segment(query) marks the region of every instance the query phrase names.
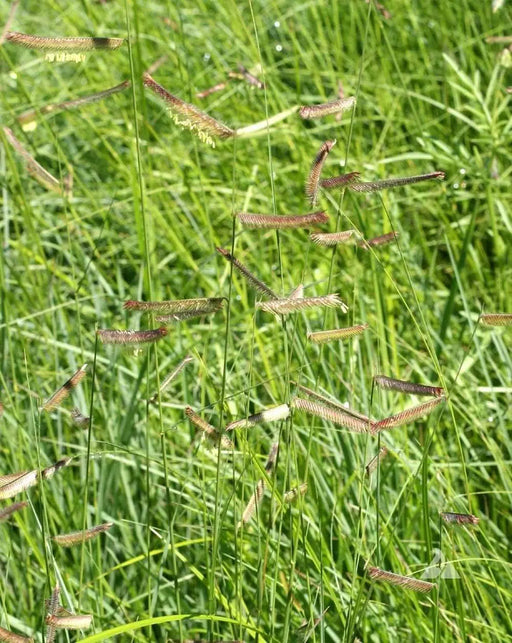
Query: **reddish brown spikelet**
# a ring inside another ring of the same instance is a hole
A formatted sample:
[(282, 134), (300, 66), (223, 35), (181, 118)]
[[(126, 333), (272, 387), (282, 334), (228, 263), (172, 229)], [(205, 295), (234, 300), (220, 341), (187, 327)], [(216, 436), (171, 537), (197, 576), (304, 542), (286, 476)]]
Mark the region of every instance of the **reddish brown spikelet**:
[(374, 433), (375, 432), (401, 426), (414, 421), (419, 418), (432, 412), (434, 408), (446, 401), (445, 397), (442, 396), (422, 404), (405, 410), (402, 412), (376, 422), (373, 426)]
[(116, 50), (124, 43), (124, 38), (75, 37), (74, 38), (60, 37), (46, 37), (15, 32), (7, 32), (5, 36), (6, 40), (14, 44), (28, 48), (32, 48), (41, 50), (64, 51), (84, 51), (98, 49)]
[(445, 173), (441, 171), (438, 171), (421, 175), (393, 178), (370, 182), (356, 182), (348, 185), (349, 189), (356, 192), (372, 192), (379, 191), (383, 189), (398, 187), (406, 185), (413, 184), (433, 179), (439, 179), (443, 180), (445, 177)]
[(403, 576), (375, 567), (369, 567), (368, 571), (370, 578), (406, 588), (415, 591), (423, 593), (427, 593), (436, 587), (436, 584), (414, 578)]
[(273, 300), (266, 302), (256, 302), (256, 307), (266, 312), (270, 312), (279, 315), (294, 313), (314, 307), (325, 307), (330, 308), (337, 307), (341, 308), (343, 312), (347, 312), (348, 308), (345, 303), (341, 300), (337, 294), (330, 294), (325, 296), (302, 298), (286, 298)]
[(19, 502), (13, 503), (4, 509), (0, 510), (0, 522), (8, 519), (12, 514), (25, 508), (29, 505), (26, 501)]
[(15, 151), (23, 160), (28, 173), (32, 176), (42, 185), (47, 189), (54, 191), (60, 195), (64, 195), (64, 191), (59, 181), (39, 164), (25, 148), (8, 127), (4, 127), (3, 130), (7, 139)]
[(323, 405), (313, 401), (300, 398), (294, 398), (291, 402), (292, 407), (328, 421), (330, 421), (351, 431), (359, 433), (367, 433), (372, 431), (372, 425), (370, 421), (366, 421), (348, 414), (339, 409)]
[(320, 181), (320, 187), (327, 189), (331, 189), (345, 187), (359, 179), (360, 173), (356, 171), (325, 179)]
[(341, 411), (343, 413), (360, 419), (367, 423), (372, 423), (373, 421), (365, 415), (353, 410), (353, 409), (348, 408), (339, 402), (330, 398), (324, 396), (301, 384), (296, 384), (298, 389), (305, 393), (307, 395), (318, 401), (322, 404)]
[(232, 137), (235, 133), (232, 129), (221, 123), (191, 104), (185, 102), (172, 94), (160, 85), (146, 72), (143, 75), (143, 84), (165, 101), (171, 116), (176, 124), (187, 128), (191, 131), (196, 133), (200, 139), (214, 146), (213, 137), (226, 138)]
[(300, 116), (304, 119), (310, 119), (317, 118), (333, 114), (341, 113), (352, 108), (355, 104), (357, 100), (353, 97), (349, 97), (345, 98), (341, 98), (328, 103), (305, 106), (301, 107), (299, 111)]
[(228, 261), (232, 264), (235, 269), (244, 277), (251, 287), (272, 299), (278, 299), (278, 295), (273, 291), (263, 282), (258, 278), (243, 264), (224, 248), (216, 247), (217, 251)]
[(0, 641), (7, 643), (33, 643), (34, 639), (32, 637), (28, 637), (21, 635), (15, 633), (4, 628), (0, 627)]
[(479, 523), (479, 518), (471, 514), (456, 513), (450, 512), (441, 512), (440, 515), (443, 521), (447, 523), (455, 524), (459, 525), (464, 524), (470, 524), (475, 525)]
[(223, 302), (223, 298), (197, 298), (193, 299), (176, 300), (160, 301), (135, 301), (131, 300), (124, 303), (123, 309), (134, 310), (144, 312), (152, 312), (166, 314), (193, 312), (199, 312), (204, 314), (217, 311), (222, 307)]
[(215, 443), (220, 443), (224, 449), (233, 449), (234, 447), (233, 442), (223, 434), (221, 433), (214, 427), (202, 418), (190, 407), (186, 407), (185, 413), (191, 422), (202, 431), (210, 439)]
[(219, 91), (221, 91), (226, 88), (227, 84), (226, 82), (221, 82), (211, 87), (196, 93), (196, 97), (199, 98), (204, 98), (210, 95)]
[(87, 364), (84, 364), (81, 368), (76, 371), (73, 376), (64, 383), (42, 406), (43, 410), (48, 411), (60, 405), (62, 401), (66, 398), (73, 389), (77, 387), (82, 380), (86, 375)]
[(308, 333), (307, 337), (312, 342), (321, 344), (336, 340), (349, 338), (363, 333), (369, 326), (368, 324), (360, 324), (349, 327)]
[(314, 243), (318, 245), (327, 246), (333, 246), (338, 244), (345, 243), (349, 241), (356, 231), (354, 230), (348, 230), (332, 233), (314, 233), (310, 234), (310, 240)]
[(479, 321), (484, 325), (493, 326), (508, 326), (512, 325), (512, 313), (488, 313), (480, 315)]
[(365, 468), (368, 476), (377, 468), (379, 464), (384, 458), (388, 453), (388, 449), (384, 446), (382, 446), (379, 451), (368, 463)]
[(320, 178), (323, 166), (328, 155), (332, 149), (336, 142), (336, 140), (328, 140), (322, 144), (314, 160), (306, 183), (305, 190), (306, 195), (310, 200), (313, 205), (316, 201)]
[(242, 212), (238, 212), (236, 215), (241, 224), (249, 228), (264, 229), (293, 229), (325, 224), (328, 220), (328, 216), (323, 210), (305, 215), (280, 215), (258, 214)]
[(394, 231), (373, 238), (368, 240), (364, 240), (359, 243), (361, 247), (367, 250), (371, 248), (380, 246), (385, 245), (394, 241), (399, 237), (399, 233)]
[(61, 534), (53, 537), (55, 543), (64, 547), (70, 547), (77, 544), (81, 544), (83, 542), (88, 541), (107, 531), (112, 527), (113, 523), (111, 522), (98, 525), (85, 530), (65, 534)]
[(427, 385), (423, 385), (396, 379), (391, 378), (383, 375), (378, 375), (373, 378), (376, 386), (383, 389), (399, 391), (400, 392), (414, 394), (421, 396), (426, 396), (441, 397), (444, 393), (444, 389), (441, 387), (436, 387)]
[(30, 110), (23, 113), (17, 117), (19, 123), (25, 125), (34, 121), (40, 115), (45, 115), (61, 111), (65, 111), (80, 107), (87, 104), (92, 104), (110, 96), (123, 91), (131, 86), (131, 82), (127, 80), (115, 86), (102, 91), (75, 99), (59, 103), (50, 104), (35, 110)]
[(103, 344), (137, 345), (151, 343), (158, 341), (168, 334), (168, 330), (164, 327), (161, 327), (153, 330), (142, 330), (138, 331), (134, 330), (122, 330), (100, 329), (97, 330), (97, 334)]

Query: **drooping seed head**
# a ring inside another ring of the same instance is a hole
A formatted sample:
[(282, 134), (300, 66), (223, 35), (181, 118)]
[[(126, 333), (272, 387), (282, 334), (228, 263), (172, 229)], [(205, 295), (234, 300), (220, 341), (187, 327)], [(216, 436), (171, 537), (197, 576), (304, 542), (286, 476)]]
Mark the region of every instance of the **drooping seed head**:
[(367, 433), (372, 432), (372, 425), (370, 421), (366, 421), (348, 414), (340, 409), (336, 409), (332, 407), (326, 406), (316, 402), (296, 397), (292, 399), (291, 404), (292, 408), (300, 410), (315, 416), (334, 423), (356, 433)]
[(24, 501), (13, 503), (5, 508), (0, 510), (0, 522), (8, 519), (12, 515), (16, 512), (22, 510), (28, 506), (28, 502)]
[(460, 525), (467, 524), (475, 525), (479, 523), (479, 518), (471, 514), (467, 514), (448, 512), (441, 512), (440, 515), (442, 520), (447, 523)]
[(348, 311), (346, 304), (341, 300), (337, 294), (330, 294), (325, 296), (302, 298), (298, 299), (296, 298), (292, 299), (288, 298), (284, 299), (279, 299), (266, 302), (256, 302), (256, 307), (266, 312), (270, 312), (278, 315), (282, 315), (294, 313), (314, 307), (325, 307), (329, 308), (338, 307), (344, 312)]
[(313, 205), (315, 203), (318, 191), (320, 178), (323, 166), (328, 155), (332, 149), (336, 142), (336, 140), (328, 140), (323, 143), (318, 152), (314, 160), (308, 177), (306, 181), (305, 190), (306, 195)]
[(258, 229), (295, 229), (308, 227), (325, 224), (328, 220), (328, 216), (324, 211), (320, 211), (304, 215), (281, 215), (259, 214), (240, 212), (236, 213), (237, 218), (241, 224), (249, 228)]
[(405, 177), (391, 178), (378, 181), (368, 182), (357, 182), (349, 183), (348, 187), (351, 191), (358, 192), (372, 192), (379, 191), (383, 189), (393, 188), (434, 179), (439, 179), (443, 180), (445, 177), (445, 172), (440, 171), (420, 175)]
[(69, 379), (43, 404), (42, 409), (48, 411), (58, 407), (61, 403), (70, 393), (73, 389), (77, 387), (82, 380), (86, 375), (87, 364), (84, 364), (81, 368), (76, 371), (73, 376)]
[(193, 312), (197, 312), (205, 314), (217, 311), (223, 306), (223, 298), (196, 298), (194, 299), (173, 300), (165, 301), (135, 301), (131, 300), (124, 303), (123, 308), (129, 310), (167, 314)]
[(306, 106), (301, 107), (299, 111), (300, 116), (304, 119), (311, 119), (318, 118), (333, 114), (342, 113), (354, 107), (356, 101), (355, 97), (349, 97), (345, 98), (340, 98), (334, 101), (326, 103)]
[(427, 385), (423, 385), (396, 379), (391, 378), (384, 375), (377, 375), (373, 377), (375, 385), (382, 389), (393, 390), (405, 393), (415, 394), (421, 396), (426, 396), (441, 397), (444, 393), (444, 389), (440, 387), (436, 387)]
[(163, 327), (152, 330), (122, 330), (100, 329), (97, 330), (97, 334), (103, 344), (138, 345), (152, 343), (161, 339), (167, 335), (169, 331), (164, 327)]
[(512, 313), (488, 313), (486, 314), (481, 314), (479, 320), (481, 324), (489, 326), (512, 326)]
[(321, 344), (336, 340), (349, 338), (363, 333), (369, 326), (367, 323), (354, 326), (317, 332), (308, 333), (307, 337), (312, 342)]
[(397, 414), (381, 420), (374, 423), (372, 431), (377, 432), (401, 426), (414, 421), (419, 418), (429, 414), (440, 404), (444, 403), (447, 399), (443, 396), (442, 396), (422, 404), (405, 410)]
[(110, 50), (115, 50), (122, 46), (124, 42), (124, 38), (84, 37), (47, 37), (16, 32), (8, 32), (5, 36), (6, 41), (27, 48), (43, 50), (60, 51), (88, 51), (97, 49)]
[(310, 240), (314, 243), (318, 245), (327, 246), (332, 246), (348, 242), (351, 238), (356, 232), (355, 230), (349, 230), (332, 233), (314, 233), (310, 234)]
[(278, 295), (273, 291), (262, 281), (258, 278), (243, 264), (224, 248), (216, 247), (217, 251), (228, 261), (232, 264), (235, 269), (243, 276), (251, 287), (272, 299), (278, 299)]
[(326, 189), (330, 189), (343, 188), (359, 180), (360, 173), (356, 171), (354, 172), (346, 173), (335, 177), (331, 177), (320, 181), (320, 187)]
[(403, 576), (374, 567), (368, 567), (368, 573), (371, 579), (385, 582), (423, 593), (427, 593), (436, 587), (436, 584), (414, 578)]
[(363, 249), (368, 250), (371, 248), (380, 246), (385, 245), (394, 241), (399, 237), (399, 233), (394, 231), (366, 240), (361, 240), (360, 245)]

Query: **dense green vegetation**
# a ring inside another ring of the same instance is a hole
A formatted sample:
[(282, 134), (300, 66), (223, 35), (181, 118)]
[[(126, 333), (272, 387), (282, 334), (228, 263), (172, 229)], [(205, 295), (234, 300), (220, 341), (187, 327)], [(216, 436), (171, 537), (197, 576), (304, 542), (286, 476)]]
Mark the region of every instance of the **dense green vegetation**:
[[(45, 53), (4, 42), (0, 48), (1, 126), (9, 127), (28, 152), (60, 181), (73, 174), (72, 196), (62, 196), (38, 184), (2, 133), (1, 168), (0, 356), (1, 364), (0, 475), (47, 467), (64, 457), (73, 457), (71, 465), (13, 500), (27, 499), (30, 505), (0, 524), (0, 626), (44, 640), (44, 602), (58, 581), (66, 609), (94, 615), (93, 628), (77, 639), (155, 641), (195, 639), (261, 641), (504, 641), (512, 638), (510, 401), (512, 392), (511, 330), (478, 325), (480, 312), (512, 312), (511, 202), (512, 124), (507, 86), (512, 84), (502, 45), (485, 42), (488, 36), (506, 35), (512, 19), (509, 3), (496, 12), (482, 0), (443, 3), (388, 0), (384, 8), (362, 1), (248, 1), (59, 3), (26, 1), (19, 6), (10, 30), (49, 36), (110, 36), (130, 39), (117, 51), (88, 51), (84, 62), (50, 62)], [(301, 384), (374, 418), (385, 418), (423, 400), (371, 387), (376, 373), (444, 387), (449, 399), (424, 419), (374, 435), (355, 433), (297, 410), (286, 420), (235, 431), (233, 452), (212, 448), (184, 413), (189, 405), (215, 428), (269, 407), (290, 402)], [(232, 216), (239, 211), (282, 214), (311, 212), (303, 186), (321, 143), (336, 138), (322, 176), (358, 170), (365, 181), (444, 170), (446, 179), (371, 194), (322, 192), (317, 206), (331, 217), (323, 232), (356, 228), (366, 240), (395, 229), (398, 241), (367, 251), (355, 243), (331, 249), (311, 244), (308, 230), (246, 230)], [(152, 75), (163, 87), (236, 129), (299, 106), (337, 99), (340, 81), (345, 95), (358, 97), (355, 110), (306, 122), (296, 113), (248, 137), (218, 141), (214, 149), (169, 118), (164, 104), (142, 85), (142, 72), (163, 55), (168, 57)], [(97, 328), (133, 329), (159, 327), (153, 317), (122, 309), (125, 301), (193, 298), (226, 297), (222, 312), (170, 325), (167, 338), (137, 351), (99, 343)], [(282, 297), (302, 282), (307, 297), (338, 293), (350, 309), (314, 309), (279, 318), (254, 307), (262, 299), (215, 249), (226, 248)], [(17, 119), (22, 113), (110, 88), (131, 79), (131, 88), (96, 103), (40, 115), (24, 130)], [(367, 578), (367, 564), (419, 579), (430, 571), (437, 588), (426, 595)], [(307, 332), (365, 323), (370, 326), (363, 335), (318, 347), (307, 340)], [(57, 546), (51, 537), (111, 521), (111, 531), (69, 550)], [(89, 374), (59, 407), (45, 412), (40, 405), (86, 362)], [(225, 89), (202, 99), (195, 94), (225, 80), (240, 62), (267, 84), (264, 91), (232, 78)], [(260, 478), (266, 480), (266, 492), (253, 518), (237, 530), (244, 509)], [(188, 354), (194, 357), (154, 405), (147, 403), (165, 376)], [(472, 513), (481, 520), (476, 526), (451, 526), (440, 521), (442, 511)], [(390, 451), (370, 477), (364, 467), (383, 445)], [(280, 442), (277, 465), (269, 476), (264, 465), (274, 442)], [(282, 495), (304, 482), (308, 492), (288, 505)], [(84, 431), (71, 421), (73, 406), (92, 419)], [(439, 549), (450, 566), (427, 570)], [(0, 25), (5, 24), (10, 6), (0, 6)]]

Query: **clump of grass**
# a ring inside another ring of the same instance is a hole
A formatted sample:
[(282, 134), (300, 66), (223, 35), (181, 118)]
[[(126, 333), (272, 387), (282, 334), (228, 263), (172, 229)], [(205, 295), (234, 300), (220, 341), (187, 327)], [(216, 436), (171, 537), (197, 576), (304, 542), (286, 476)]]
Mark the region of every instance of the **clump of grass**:
[(340, 339), (345, 339), (362, 334), (369, 326), (367, 323), (348, 327), (308, 333), (308, 340), (314, 343), (321, 344)]
[(436, 587), (436, 584), (421, 580), (396, 574), (376, 567), (368, 567), (368, 573), (371, 579), (388, 583), (422, 593), (427, 593)]
[(42, 405), (42, 409), (48, 411), (58, 407), (74, 388), (76, 388), (86, 375), (87, 364), (84, 364), (81, 368), (76, 371), (73, 376), (69, 379)]
[(86, 37), (50, 37), (14, 32), (7, 32), (5, 35), (5, 40), (13, 44), (32, 49), (58, 51), (88, 51), (97, 49), (110, 50), (116, 50), (124, 44), (124, 38)]
[(302, 228), (325, 224), (328, 220), (328, 215), (323, 211), (316, 212), (303, 215), (276, 215), (239, 212), (235, 215), (241, 224), (249, 228), (258, 229), (293, 229)]

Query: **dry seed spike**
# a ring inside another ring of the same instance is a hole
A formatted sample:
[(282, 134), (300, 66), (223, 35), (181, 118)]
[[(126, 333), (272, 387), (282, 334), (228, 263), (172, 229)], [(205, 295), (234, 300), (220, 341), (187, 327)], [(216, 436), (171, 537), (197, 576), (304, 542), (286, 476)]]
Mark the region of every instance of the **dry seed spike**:
[(459, 525), (464, 524), (470, 524), (475, 525), (479, 523), (479, 518), (471, 514), (467, 514), (448, 512), (441, 512), (440, 515), (442, 520), (447, 523), (455, 524)]
[(81, 544), (83, 542), (88, 541), (107, 531), (112, 527), (114, 523), (110, 522), (98, 525), (97, 525), (85, 530), (64, 534), (60, 534), (53, 537), (52, 540), (57, 544), (64, 547), (70, 547), (77, 544)]
[(152, 396), (149, 400), (150, 403), (156, 403), (158, 400), (158, 396), (162, 394), (163, 392), (169, 385), (179, 374), (184, 368), (188, 364), (195, 359), (191, 356), (186, 356), (178, 365), (175, 369), (168, 374), (160, 384), (159, 392)]
[(374, 423), (373, 428), (374, 432), (376, 432), (393, 428), (412, 422), (421, 417), (430, 413), (440, 404), (446, 401), (446, 397), (442, 396), (422, 404), (405, 410), (397, 414), (381, 420)]
[(8, 519), (12, 514), (25, 508), (28, 506), (28, 502), (24, 501), (13, 503), (5, 508), (0, 510), (0, 522)]
[(252, 74), (242, 65), (238, 63), (238, 68), (240, 73), (245, 80), (251, 85), (256, 88), (261, 90), (265, 88), (265, 84)]
[(347, 186), (351, 191), (358, 192), (373, 192), (385, 189), (404, 186), (405, 185), (413, 184), (433, 179), (439, 179), (443, 180), (445, 177), (445, 173), (441, 171), (434, 172), (415, 176), (393, 178), (370, 182), (361, 182), (351, 183)]
[(444, 389), (441, 387), (436, 387), (427, 385), (423, 385), (396, 379), (391, 378), (384, 375), (377, 375), (373, 377), (376, 387), (388, 390), (394, 390), (404, 393), (408, 393), (423, 396), (441, 397), (444, 393)]
[(7, 643), (33, 643), (34, 639), (32, 637), (28, 637), (21, 635), (15, 633), (0, 626), (0, 641)]
[(348, 97), (346, 98), (342, 98), (326, 103), (306, 106), (302, 106), (299, 111), (300, 116), (304, 119), (309, 119), (318, 118), (333, 114), (341, 113), (354, 107), (356, 101), (355, 97)]
[(328, 155), (336, 143), (336, 139), (325, 141), (320, 148), (314, 160), (308, 177), (306, 181), (305, 190), (306, 195), (314, 206), (317, 196), (320, 178), (323, 166)]
[(132, 330), (122, 330), (100, 329), (96, 331), (101, 342), (105, 344), (137, 345), (151, 343), (158, 341), (168, 334), (168, 330), (163, 327), (152, 330), (142, 330), (138, 331)]
[(223, 306), (223, 298), (196, 298), (191, 299), (160, 301), (135, 301), (131, 300), (124, 303), (123, 308), (129, 310), (167, 314), (193, 312), (208, 313), (217, 311)]
[(323, 307), (332, 308), (337, 307), (341, 308), (342, 312), (347, 312), (348, 308), (345, 303), (341, 300), (337, 294), (330, 294), (325, 296), (313, 297), (304, 297), (299, 299), (295, 298), (278, 299), (266, 302), (256, 302), (256, 307), (266, 312), (273, 313), (277, 315), (282, 315), (294, 313), (307, 309), (315, 307)]
[[(18, 475), (16, 474), (12, 474), (12, 479), (2, 484), (0, 479), (0, 500), (8, 499), (24, 491), (38, 483), (38, 471), (36, 470), (26, 472), (22, 472)], [(9, 476), (3, 476), (4, 480)]]
[(294, 398), (291, 403), (292, 408), (298, 409), (315, 416), (334, 423), (351, 431), (359, 433), (365, 433), (372, 432), (372, 423), (347, 414), (334, 408), (322, 405), (316, 402), (299, 398)]
[(233, 449), (234, 445), (232, 441), (210, 424), (202, 418), (190, 407), (186, 407), (185, 412), (190, 421), (206, 435), (210, 439), (215, 443), (219, 444), (225, 449)]
[(374, 567), (369, 567), (368, 570), (369, 576), (374, 580), (384, 581), (385, 582), (423, 593), (427, 593), (436, 587), (436, 584), (414, 578), (403, 576)]
[(368, 250), (371, 248), (380, 246), (385, 245), (394, 241), (399, 237), (399, 233), (394, 231), (366, 240), (362, 240), (359, 244), (363, 249)]
[(310, 234), (310, 240), (317, 245), (328, 246), (332, 246), (348, 242), (356, 232), (355, 230), (349, 230), (332, 233), (314, 233)]
[(47, 37), (16, 32), (6, 32), (5, 39), (14, 44), (33, 49), (56, 51), (88, 51), (97, 49), (110, 50), (118, 49), (124, 42), (124, 38), (84, 37)]
[(82, 614), (70, 614), (72, 615), (60, 616), (52, 616), (50, 615), (46, 617), (46, 622), (48, 626), (55, 629), (78, 630), (87, 629), (91, 626), (92, 620), (92, 615)]
[(512, 313), (488, 313), (480, 315), (479, 320), (481, 324), (489, 326), (508, 326), (512, 325)]
[(320, 181), (320, 187), (327, 189), (343, 188), (354, 182), (358, 181), (360, 173), (356, 171), (347, 173), (334, 177), (327, 178)]
[(340, 339), (349, 338), (361, 334), (370, 326), (366, 323), (349, 327), (309, 333), (307, 336), (310, 341), (314, 343), (321, 344)]
[(249, 228), (258, 229), (294, 229), (308, 227), (325, 224), (328, 220), (328, 215), (323, 211), (316, 212), (303, 215), (280, 215), (258, 214), (243, 212), (239, 212), (235, 215), (241, 224)]
[(319, 402), (330, 407), (362, 420), (367, 423), (371, 423), (374, 421), (362, 414), (349, 408), (337, 401), (324, 396), (303, 385), (295, 383), (298, 389)]
[(73, 389), (77, 387), (82, 380), (86, 375), (87, 364), (84, 364), (81, 368), (76, 371), (70, 379), (69, 379), (43, 404), (42, 409), (47, 411), (51, 410), (60, 405), (62, 401), (66, 398)]
[(385, 446), (382, 446), (379, 451), (368, 463), (365, 468), (367, 476), (370, 476), (373, 471), (377, 468), (379, 464), (389, 452)]
[(223, 248), (217, 247), (217, 251), (228, 261), (232, 264), (235, 269), (245, 278), (251, 287), (272, 299), (278, 299), (278, 295), (273, 291), (263, 282), (247, 269), (248, 268), (237, 259), (229, 252)]

